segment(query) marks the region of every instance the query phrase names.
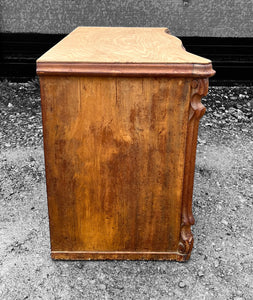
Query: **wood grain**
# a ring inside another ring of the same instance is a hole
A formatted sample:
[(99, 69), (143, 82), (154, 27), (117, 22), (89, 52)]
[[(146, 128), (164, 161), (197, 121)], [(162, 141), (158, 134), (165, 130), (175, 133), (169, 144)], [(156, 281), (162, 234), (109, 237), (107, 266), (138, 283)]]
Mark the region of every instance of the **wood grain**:
[(191, 87), (189, 79), (97, 77), (40, 76), (41, 85), (44, 141), (52, 257), (66, 259), (123, 259), (170, 259), (185, 260), (185, 255), (178, 250), (180, 240), (182, 199), (186, 142)]
[(207, 93), (209, 77), (215, 74), (210, 61), (186, 52), (178, 39), (168, 34), (166, 28), (109, 28), (79, 27), (37, 61), (37, 71), (40, 77), (42, 106), (45, 157), (52, 259), (163, 259), (183, 261), (189, 259), (193, 245), (191, 226), (194, 222), (192, 214), (192, 196), (197, 138), (199, 120), (205, 111), (200, 98)]
[(193, 245), (193, 236), (191, 230), (191, 225), (193, 225), (195, 221), (192, 212), (192, 207), (193, 185), (194, 181), (195, 161), (196, 156), (197, 142), (199, 122), (201, 118), (204, 114), (206, 110), (204, 106), (201, 102), (201, 98), (207, 94), (208, 90), (208, 78), (202, 79), (192, 80), (191, 85), (191, 90), (190, 105), (188, 123), (187, 138), (186, 142), (185, 163), (184, 181), (183, 185), (182, 204), (182, 215), (181, 232), (181, 236), (179, 246), (179, 252), (183, 253), (186, 255), (185, 259), (187, 260), (190, 256)]
[(167, 64), (174, 63), (211, 64), (210, 60), (198, 56), (185, 51), (180, 40), (169, 34), (167, 28), (149, 28), (105, 27), (78, 27), (66, 37), (37, 60), (38, 63), (45, 62), (59, 62), (64, 63), (68, 62), (77, 63), (83, 62), (90, 63), (151, 63), (155, 64), (163, 63)]

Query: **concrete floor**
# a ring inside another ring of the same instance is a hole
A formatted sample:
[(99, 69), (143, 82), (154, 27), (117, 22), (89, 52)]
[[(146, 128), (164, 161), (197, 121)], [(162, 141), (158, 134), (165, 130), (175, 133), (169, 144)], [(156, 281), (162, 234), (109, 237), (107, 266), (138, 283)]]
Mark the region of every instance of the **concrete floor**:
[(196, 223), (193, 227), (195, 241), (191, 259), (187, 263), (147, 261), (53, 261), (50, 257), (50, 246), (43, 153), (42, 144), (24, 147), (10, 146), (11, 134), (5, 137), (6, 146), (1, 150), (0, 173), (0, 206), (0, 299), (145, 299), (249, 299), (253, 299), (253, 272), (252, 215), (253, 211), (252, 194), (253, 190), (252, 179), (252, 128), (247, 124), (248, 130), (241, 131), (241, 127), (227, 129), (206, 125), (213, 121), (211, 116), (203, 119), (201, 123), (196, 166), (193, 207)]

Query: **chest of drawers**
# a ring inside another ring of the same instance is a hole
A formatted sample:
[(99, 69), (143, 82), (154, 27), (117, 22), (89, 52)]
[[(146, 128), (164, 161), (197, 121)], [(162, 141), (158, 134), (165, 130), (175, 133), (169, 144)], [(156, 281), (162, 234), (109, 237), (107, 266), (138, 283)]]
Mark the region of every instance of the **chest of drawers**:
[(37, 72), (40, 78), (43, 122), (44, 145), (52, 259), (108, 259), (187, 260), (190, 256), (193, 244), (191, 227), (194, 223), (192, 212), (192, 194), (199, 118), (206, 112), (200, 98), (207, 94), (209, 77), (215, 73), (209, 60), (186, 52), (179, 39), (169, 34), (167, 28), (123, 28), (79, 27), (37, 60)]

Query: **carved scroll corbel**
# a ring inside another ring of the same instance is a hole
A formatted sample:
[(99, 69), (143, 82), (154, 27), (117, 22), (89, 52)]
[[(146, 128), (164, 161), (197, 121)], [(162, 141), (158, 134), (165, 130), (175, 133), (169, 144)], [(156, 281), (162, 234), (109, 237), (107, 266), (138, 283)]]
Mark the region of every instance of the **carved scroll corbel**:
[(208, 79), (194, 79), (191, 83), (191, 95), (189, 113), (186, 147), (185, 162), (184, 177), (182, 199), (182, 211), (181, 228), (181, 232), (178, 250), (180, 254), (184, 254), (184, 260), (189, 259), (193, 245), (193, 236), (191, 230), (191, 225), (193, 225), (195, 221), (192, 212), (192, 201), (193, 187), (194, 177), (195, 163), (197, 142), (199, 121), (204, 114), (206, 110), (204, 106), (201, 102), (201, 98), (207, 94), (208, 90)]
[(196, 121), (200, 122), (199, 121), (204, 114), (206, 110), (204, 106), (201, 102), (201, 98), (207, 95), (208, 89), (208, 79), (200, 79), (196, 80), (193, 80), (191, 84), (192, 91), (191, 92), (190, 110), (189, 115), (189, 122), (193, 117)]

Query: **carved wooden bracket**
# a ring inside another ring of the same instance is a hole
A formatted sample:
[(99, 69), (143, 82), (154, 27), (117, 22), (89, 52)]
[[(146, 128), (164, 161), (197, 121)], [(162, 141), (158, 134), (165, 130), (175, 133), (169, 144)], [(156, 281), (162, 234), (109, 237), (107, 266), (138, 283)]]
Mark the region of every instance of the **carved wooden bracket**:
[(193, 80), (191, 84), (192, 91), (191, 94), (190, 110), (189, 115), (189, 120), (190, 120), (194, 117), (198, 122), (200, 119), (204, 114), (206, 110), (206, 109), (202, 103), (201, 102), (201, 98), (207, 95), (208, 89), (208, 79), (199, 79), (197, 80)]
[(208, 90), (208, 79), (207, 78), (203, 79), (194, 79), (191, 83), (191, 95), (189, 113), (188, 128), (186, 146), (185, 166), (184, 173), (184, 178), (182, 200), (182, 212), (181, 233), (180, 240), (178, 248), (179, 253), (184, 254), (184, 260), (187, 260), (189, 258), (193, 245), (193, 236), (191, 230), (191, 225), (193, 225), (195, 221), (192, 212), (192, 202), (193, 186), (194, 178), (195, 164), (197, 141), (198, 133), (199, 121), (204, 114), (206, 110), (204, 106), (201, 102), (201, 98), (207, 94)]

